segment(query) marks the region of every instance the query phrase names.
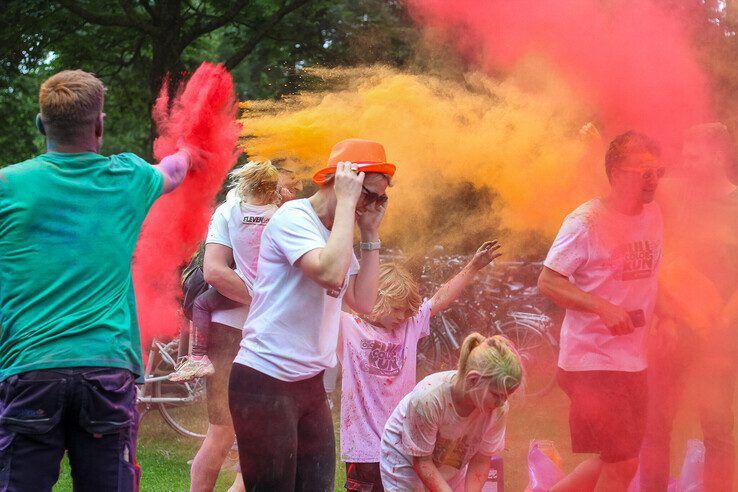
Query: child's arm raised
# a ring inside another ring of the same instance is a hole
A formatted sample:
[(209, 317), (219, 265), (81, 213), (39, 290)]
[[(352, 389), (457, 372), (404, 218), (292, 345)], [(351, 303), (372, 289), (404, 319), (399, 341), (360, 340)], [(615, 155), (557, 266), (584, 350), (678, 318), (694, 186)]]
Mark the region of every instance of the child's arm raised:
[(413, 469), (427, 489), (431, 492), (452, 492), (452, 489), (445, 480), (436, 466), (433, 461), (432, 456), (424, 456), (422, 457), (413, 457)]
[(498, 252), (500, 246), (496, 239), (482, 244), (468, 264), (457, 274), (451, 279), (439, 288), (439, 289), (433, 296), (431, 300), (431, 317), (447, 308), (460, 295), (463, 290), (472, 280), (477, 272), (502, 254)]

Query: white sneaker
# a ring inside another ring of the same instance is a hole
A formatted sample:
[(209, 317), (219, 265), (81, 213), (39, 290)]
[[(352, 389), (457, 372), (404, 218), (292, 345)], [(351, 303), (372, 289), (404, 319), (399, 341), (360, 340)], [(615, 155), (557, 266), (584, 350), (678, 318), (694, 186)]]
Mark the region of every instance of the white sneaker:
[(214, 373), (214, 367), (206, 354), (202, 356), (185, 356), (177, 366), (175, 372), (170, 375), (169, 379), (170, 381), (179, 382), (189, 381), (197, 378), (208, 377)]

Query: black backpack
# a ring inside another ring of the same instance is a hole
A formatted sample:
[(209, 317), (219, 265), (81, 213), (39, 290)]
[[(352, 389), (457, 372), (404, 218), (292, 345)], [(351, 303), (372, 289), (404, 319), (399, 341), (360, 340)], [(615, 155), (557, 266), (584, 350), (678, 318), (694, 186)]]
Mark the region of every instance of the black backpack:
[(185, 317), (190, 320), (192, 319), (192, 313), (194, 302), (196, 297), (208, 290), (209, 286), (205, 281), (202, 267), (195, 260), (182, 272), (182, 279), (181, 283), (183, 292), (182, 307)]

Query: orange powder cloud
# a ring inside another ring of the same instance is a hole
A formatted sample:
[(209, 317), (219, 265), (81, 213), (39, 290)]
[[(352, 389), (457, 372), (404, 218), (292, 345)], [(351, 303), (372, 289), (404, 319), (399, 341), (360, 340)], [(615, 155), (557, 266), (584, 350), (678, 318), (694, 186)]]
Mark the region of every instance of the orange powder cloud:
[[(499, 199), (453, 217), (437, 217), (456, 223), (444, 236), (464, 235), (477, 228), (499, 221), (514, 233), (536, 230), (551, 238), (568, 211), (600, 189), (605, 180), (600, 148), (578, 135), (591, 112), (548, 66), (532, 58), (521, 63), (500, 81), (478, 73), (468, 74), (462, 80), (452, 81), (432, 76), (407, 73), (384, 67), (356, 69), (313, 69), (310, 73), (341, 87), (333, 91), (303, 93), (281, 102), (245, 102), (243, 149), (255, 159), (295, 158), (311, 171), (321, 167), (335, 142), (352, 137), (372, 139), (384, 143), (389, 160), (398, 165), (383, 235), (398, 238), (408, 233), (418, 221), (430, 220), (426, 213), (430, 203), (442, 203), (450, 187), (465, 182), (473, 183), (471, 189), (490, 188)], [(440, 243), (454, 238), (432, 238)]]

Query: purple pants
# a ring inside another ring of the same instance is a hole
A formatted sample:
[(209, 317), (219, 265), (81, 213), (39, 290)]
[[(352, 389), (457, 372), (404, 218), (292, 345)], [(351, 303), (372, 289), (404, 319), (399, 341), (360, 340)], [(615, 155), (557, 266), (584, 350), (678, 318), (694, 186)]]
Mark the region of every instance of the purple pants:
[(713, 334), (706, 343), (696, 338), (689, 330), (676, 328), (681, 332), (666, 346), (652, 347), (649, 362), (649, 398), (646, 431), (640, 457), (641, 491), (667, 491), (670, 463), (670, 444), (673, 421), (679, 406), (688, 370), (699, 371), (699, 411), (705, 448), (704, 491), (733, 491), (735, 444), (733, 434), (733, 400), (736, 381), (736, 356), (731, 343), (732, 336), (728, 334)]
[(211, 287), (208, 290), (196, 297), (193, 305), (192, 318), (192, 355), (199, 356), (206, 355), (208, 344), (208, 332), (211, 322), (212, 312), (217, 310), (232, 309), (243, 305), (221, 294), (215, 288)]
[(51, 491), (59, 476), (62, 457), (67, 451), (75, 492), (112, 491), (129, 492), (138, 490), (140, 471), (135, 459), (135, 453), (138, 418), (134, 377), (132, 373), (124, 369), (86, 367), (32, 371), (9, 377), (0, 383), (0, 492)]

